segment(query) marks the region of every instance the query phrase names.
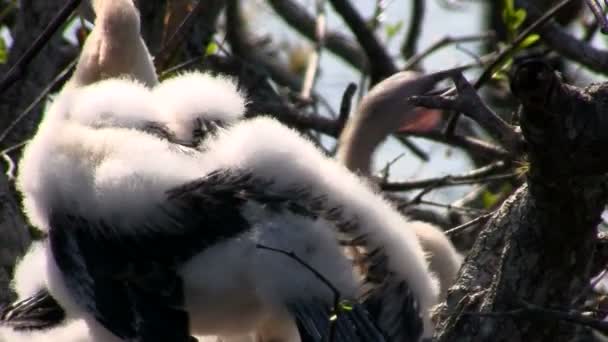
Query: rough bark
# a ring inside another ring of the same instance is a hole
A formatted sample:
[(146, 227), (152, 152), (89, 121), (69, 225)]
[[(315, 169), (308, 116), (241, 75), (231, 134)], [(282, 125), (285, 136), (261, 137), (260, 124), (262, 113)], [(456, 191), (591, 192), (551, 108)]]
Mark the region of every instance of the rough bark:
[(479, 236), (446, 302), (438, 311), (439, 327), (436, 336), (439, 341), (513, 341), (570, 340), (575, 332), (574, 325), (541, 315), (530, 307), (553, 309), (570, 308), (573, 300), (585, 287), (589, 278), (597, 234), (596, 228), (608, 196), (607, 179), (605, 175), (608, 156), (602, 153), (608, 138), (605, 133), (608, 123), (603, 114), (608, 104), (608, 85), (591, 86), (583, 90), (567, 85), (543, 63), (532, 62), (522, 65), (515, 74), (512, 86), (515, 94), (523, 104), (521, 123), (527, 145), (530, 168), (526, 184), (507, 200)]

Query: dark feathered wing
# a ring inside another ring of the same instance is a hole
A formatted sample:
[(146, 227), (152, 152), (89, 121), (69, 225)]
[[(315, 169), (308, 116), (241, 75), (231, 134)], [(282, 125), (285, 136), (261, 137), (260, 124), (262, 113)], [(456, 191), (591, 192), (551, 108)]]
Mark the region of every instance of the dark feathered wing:
[[(68, 210), (56, 210), (51, 214), (49, 235), (53, 254), (70, 290), (103, 325), (119, 337), (151, 336), (144, 341), (188, 341), (187, 317), (183, 310), (183, 292), (177, 269), (181, 264), (207, 247), (247, 231), (253, 223), (243, 217), (242, 206), (250, 201), (261, 203), (269, 212), (279, 213), (285, 211), (312, 218), (321, 217), (334, 225), (336, 232), (341, 234), (344, 243), (367, 250), (366, 237), (358, 233), (358, 223), (352, 219), (343, 217), (341, 208), (328, 207), (325, 196), (313, 196), (303, 187), (294, 187), (279, 191), (270, 191), (270, 181), (255, 177), (245, 170), (220, 170), (200, 179), (168, 191), (166, 204), (156, 209), (163, 215), (155, 215), (156, 220), (141, 227), (117, 227), (103, 221), (92, 222)], [(416, 341), (422, 331), (420, 318), (416, 301), (406, 283), (394, 278), (384, 267), (387, 257), (381, 249), (365, 253), (357, 263), (363, 264), (370, 290), (363, 307), (356, 305), (354, 310), (338, 317), (337, 335), (347, 339), (357, 335), (361, 341), (382, 341), (382, 335), (389, 341)], [(305, 340), (314, 341), (316, 337), (311, 331), (324, 329), (320, 320), (322, 310), (314, 300), (302, 299), (292, 311), (296, 314), (301, 333), (311, 335)], [(159, 335), (164, 339), (153, 339)]]

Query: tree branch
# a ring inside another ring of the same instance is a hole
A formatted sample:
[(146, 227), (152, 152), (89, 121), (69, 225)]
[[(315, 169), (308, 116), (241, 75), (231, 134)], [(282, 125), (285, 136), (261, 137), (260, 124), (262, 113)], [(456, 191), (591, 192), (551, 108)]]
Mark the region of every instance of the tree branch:
[(389, 54), (372, 31), (368, 29), (365, 21), (357, 11), (353, 5), (347, 0), (329, 0), (336, 11), (344, 20), (356, 37), (359, 43), (367, 55), (369, 63), (369, 69), (371, 80), (371, 85), (375, 84), (398, 71), (398, 70)]
[[(291, 0), (268, 0), (268, 4), (273, 8), (275, 12), (283, 18), (287, 24), (291, 26), (310, 40), (315, 40), (315, 18), (307, 12), (306, 8)], [(362, 71), (367, 70), (367, 57), (360, 47), (348, 37), (339, 32), (327, 31), (325, 38), (325, 47), (331, 52), (339, 57), (345, 62)]]

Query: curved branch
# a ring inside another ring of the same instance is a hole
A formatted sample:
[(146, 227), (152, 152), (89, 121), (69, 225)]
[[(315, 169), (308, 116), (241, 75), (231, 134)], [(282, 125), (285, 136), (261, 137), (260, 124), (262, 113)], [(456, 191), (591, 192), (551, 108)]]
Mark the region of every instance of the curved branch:
[(370, 64), (369, 69), (371, 80), (371, 85), (375, 84), (398, 71), (396, 66), (385, 48), (372, 31), (368, 29), (365, 21), (351, 3), (347, 0), (329, 0), (336, 11), (344, 20), (354, 34), (367, 55)]
[[(268, 0), (268, 3), (274, 10), (278, 14), (292, 27), (310, 40), (315, 40), (315, 18), (307, 12), (306, 8), (291, 0)], [(353, 41), (348, 37), (338, 32), (332, 31), (327, 31), (326, 34), (324, 44), (328, 50), (339, 57), (344, 61), (354, 67), (362, 71), (367, 70), (367, 57), (356, 42)]]

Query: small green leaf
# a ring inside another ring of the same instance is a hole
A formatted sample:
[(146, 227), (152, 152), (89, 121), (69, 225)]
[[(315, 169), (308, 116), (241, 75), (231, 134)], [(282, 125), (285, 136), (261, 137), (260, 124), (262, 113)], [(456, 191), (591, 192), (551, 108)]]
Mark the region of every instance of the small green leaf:
[(0, 64), (4, 64), (7, 62), (8, 56), (7, 47), (4, 38), (0, 36)]
[(486, 209), (492, 208), (499, 198), (499, 194), (494, 194), (489, 191), (485, 191), (482, 195), (482, 199), (483, 207)]
[(482, 204), (485, 209), (489, 209), (494, 208), (498, 201), (506, 197), (512, 190), (512, 186), (507, 183), (503, 183), (500, 188), (495, 194), (489, 191), (485, 191), (482, 195)]
[(353, 310), (353, 306), (352, 303), (346, 300), (341, 300), (339, 304), (339, 307), (341, 311), (351, 311)]
[(541, 37), (537, 34), (530, 34), (520, 43), (519, 48), (524, 48), (528, 47), (537, 42), (540, 38)]
[(218, 49), (218, 45), (213, 41), (211, 41), (207, 46), (206, 48), (205, 55), (206, 56), (212, 55), (216, 53)]
[(508, 33), (509, 40), (512, 40), (516, 35), (519, 28), (524, 22), (527, 16), (527, 12), (523, 9), (519, 8), (515, 9), (513, 0), (504, 0), (503, 3), (502, 17), (503, 21)]
[(503, 70), (499, 70), (492, 75), (492, 79), (498, 81), (508, 81), (508, 74)]
[(393, 24), (386, 24), (385, 27), (385, 32), (387, 36), (388, 39), (392, 38), (402, 29), (403, 25), (403, 21), (398, 21), (397, 23)]

